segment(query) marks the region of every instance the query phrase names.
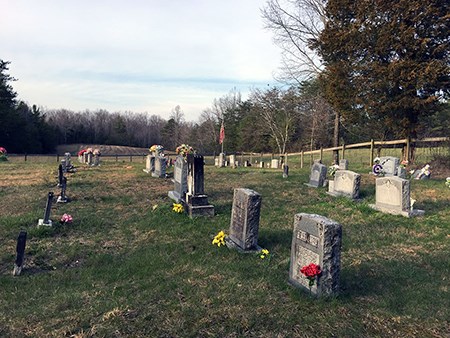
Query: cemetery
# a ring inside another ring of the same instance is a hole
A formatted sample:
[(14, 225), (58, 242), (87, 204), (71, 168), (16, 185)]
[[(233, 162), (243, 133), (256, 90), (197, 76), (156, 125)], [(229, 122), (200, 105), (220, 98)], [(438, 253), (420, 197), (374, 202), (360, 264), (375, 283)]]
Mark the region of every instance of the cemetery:
[(236, 167), (236, 157), (223, 157), (218, 165), (206, 165), (203, 157), (184, 146), (171, 167), (157, 157), (154, 168), (156, 175), (147, 175), (148, 156), (137, 162), (104, 161), (99, 167), (80, 162), (75, 170), (65, 170), (66, 158), (62, 164), (10, 161), (0, 164), (0, 193), (2, 200), (0, 215), (0, 274), (2, 314), (0, 318), (0, 336), (77, 336), (111, 336), (117, 331), (126, 336), (242, 336), (383, 336), (387, 335), (444, 336), (448, 331), (448, 228), (450, 221), (450, 197), (445, 178), (415, 179), (413, 173), (402, 179), (391, 166), (387, 175), (375, 175), (368, 164), (359, 163), (350, 157), (330, 172), (325, 161), (300, 168), (298, 161), (289, 159), (289, 167), (275, 162), (272, 169), (256, 165)]

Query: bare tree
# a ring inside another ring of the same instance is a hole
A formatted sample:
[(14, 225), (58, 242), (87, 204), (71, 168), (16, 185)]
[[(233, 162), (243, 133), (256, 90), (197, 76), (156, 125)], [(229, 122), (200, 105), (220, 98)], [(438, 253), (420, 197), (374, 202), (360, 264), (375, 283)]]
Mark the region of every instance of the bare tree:
[(296, 83), (300, 84), (303, 81), (316, 77), (323, 68), (321, 59), (316, 52), (309, 47), (310, 43), (318, 38), (325, 25), (325, 10), (326, 0), (268, 0), (265, 7), (262, 10), (262, 15), (267, 29), (274, 31), (274, 41), (282, 49), (282, 64), (279, 75), (277, 73), (277, 80), (288, 84)]

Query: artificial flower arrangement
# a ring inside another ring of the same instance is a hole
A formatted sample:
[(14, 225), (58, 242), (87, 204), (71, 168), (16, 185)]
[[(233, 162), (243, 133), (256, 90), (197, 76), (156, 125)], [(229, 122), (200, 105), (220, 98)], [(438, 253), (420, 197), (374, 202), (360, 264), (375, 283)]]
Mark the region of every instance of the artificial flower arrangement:
[(374, 164), (372, 168), (372, 173), (377, 176), (384, 176), (385, 173), (381, 164), (381, 159), (378, 157), (377, 156), (374, 160)]
[(9, 160), (7, 158), (7, 151), (4, 147), (0, 147), (0, 161), (5, 161)]
[(78, 156), (82, 156), (83, 154), (87, 152), (87, 150), (85, 149), (80, 150), (77, 154)]
[(97, 148), (93, 150), (93, 154), (99, 156), (101, 155), (100, 149)]
[(92, 154), (93, 153), (93, 149), (91, 148), (87, 148), (86, 151), (88, 154)]
[(267, 258), (268, 257), (270, 252), (268, 252), (270, 251), (266, 249), (262, 249), (260, 253), (260, 258), (263, 259)]
[(400, 164), (401, 167), (406, 168), (406, 166), (410, 163), (406, 160), (402, 160)]
[(328, 169), (328, 174), (330, 178), (334, 178), (336, 171), (339, 169), (339, 165), (335, 164), (331, 165)]
[(185, 210), (184, 209), (182, 204), (173, 203), (173, 207), (172, 210), (177, 213), (181, 213)]
[(426, 164), (415, 177), (417, 180), (422, 179), (427, 179), (431, 177), (431, 173), (430, 166), (429, 164)]
[(306, 266), (303, 266), (300, 270), (301, 273), (306, 276), (306, 277), (309, 281), (309, 286), (310, 290), (311, 288), (318, 277), (322, 272), (319, 265), (313, 263), (310, 264)]
[(61, 218), (60, 221), (61, 224), (65, 224), (72, 223), (73, 219), (74, 218), (70, 215), (65, 213)]
[(160, 154), (164, 151), (164, 147), (161, 145), (152, 145), (149, 149), (150, 152), (155, 153), (159, 155)]
[(219, 247), (223, 245), (225, 245), (225, 241), (226, 233), (225, 235), (224, 231), (220, 231), (214, 238), (212, 242), (213, 245), (217, 245)]
[(190, 154), (194, 153), (194, 149), (190, 146), (186, 144), (182, 144), (176, 148), (176, 152), (177, 154), (182, 156), (186, 158), (188, 154)]

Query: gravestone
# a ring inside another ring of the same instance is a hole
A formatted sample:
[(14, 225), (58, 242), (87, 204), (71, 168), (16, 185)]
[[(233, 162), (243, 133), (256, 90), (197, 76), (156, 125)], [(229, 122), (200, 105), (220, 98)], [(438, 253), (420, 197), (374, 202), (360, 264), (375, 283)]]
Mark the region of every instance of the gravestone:
[(188, 184), (185, 202), (185, 206), (188, 214), (191, 218), (195, 216), (214, 216), (214, 206), (209, 204), (207, 196), (204, 192), (204, 159), (202, 155), (192, 154), (188, 154), (187, 158), (188, 168), (187, 184)]
[(215, 160), (215, 166), (218, 167), (219, 167), (219, 157), (215, 157), (214, 162)]
[(64, 178), (63, 173), (63, 168), (62, 164), (59, 164), (58, 169), (58, 182), (57, 186), (60, 187), (62, 186), (63, 176)]
[(260, 217), (261, 199), (260, 194), (250, 189), (238, 188), (234, 189), (234, 193), (229, 235), (226, 239), (226, 243), (228, 247), (234, 247), (241, 251), (259, 251), (261, 248), (257, 246)]
[(406, 179), (406, 168), (402, 166), (399, 166), (397, 169), (397, 176), (401, 178)]
[(66, 196), (67, 178), (65, 177), (62, 178), (61, 190), (60, 194), (58, 197), (56, 202), (59, 203), (67, 203), (69, 200), (67, 196)]
[(174, 167), (174, 191), (169, 191), (168, 196), (177, 203), (184, 201), (187, 190), (187, 176), (188, 172), (187, 163), (182, 156), (177, 156)]
[(383, 168), (384, 175), (387, 176), (393, 176), (397, 175), (397, 171), (400, 163), (400, 159), (396, 157), (393, 157), (389, 156), (387, 157), (380, 157), (380, 164)]
[(311, 168), (311, 171), (309, 183), (305, 183), (305, 185), (316, 188), (325, 186), (327, 171), (327, 167), (324, 165), (318, 162), (314, 162), (314, 163)]
[(20, 275), (22, 271), (23, 267), (26, 243), (27, 236), (27, 232), (25, 231), (20, 231), (17, 241), (16, 250), (17, 255), (13, 271), (13, 275), (16, 276)]
[(219, 156), (219, 161), (218, 166), (220, 167), (224, 167), (225, 165), (225, 155), (224, 153), (220, 153)]
[(230, 166), (233, 168), (237, 167), (236, 166), (236, 157), (233, 153), (233, 155), (230, 155), (229, 158)]
[(91, 165), (96, 166), (100, 166), (100, 154), (94, 154), (93, 164)]
[(348, 170), (348, 160), (344, 159), (340, 159), (339, 162), (339, 170)]
[(250, 167), (251, 165), (250, 161), (246, 160), (244, 162), (244, 167)]
[(155, 156), (151, 155), (147, 155), (146, 160), (146, 168), (142, 170), (147, 173), (151, 173), (154, 172), (155, 168)]
[(289, 167), (288, 165), (284, 165), (283, 172), (283, 178), (287, 178), (289, 175)]
[[(342, 234), (342, 229), (341, 225), (334, 221), (322, 216), (313, 214), (300, 213), (295, 215), (294, 220), (294, 227), (291, 248), (291, 254), (289, 276), (289, 282), (295, 286), (308, 291), (317, 296), (328, 296), (337, 295), (339, 291), (340, 266)], [(314, 285), (310, 288), (308, 279), (300, 272), (301, 268), (312, 263), (318, 265), (322, 271), (320, 275), (316, 277)]]
[(279, 160), (277, 159), (272, 159), (271, 162), (271, 168), (276, 169), (280, 168), (279, 167)]
[(43, 219), (39, 219), (38, 222), (38, 227), (43, 226), (52, 226), (52, 221), (50, 220), (50, 216), (51, 208), (53, 200), (54, 193), (53, 192), (49, 192), (47, 197), (47, 201)]
[(152, 177), (165, 178), (166, 172), (166, 158), (162, 156), (159, 156), (155, 157), (155, 168), (153, 173), (152, 171)]
[(65, 159), (61, 159), (60, 164), (62, 168), (62, 172), (65, 173), (67, 172), (67, 166), (66, 161)]
[(358, 199), (359, 197), (360, 184), (361, 180), (361, 175), (355, 172), (347, 170), (337, 170), (335, 173), (334, 180), (329, 182), (329, 191), (326, 193), (333, 196), (344, 196), (353, 199)]
[(93, 164), (93, 155), (90, 151), (88, 154), (87, 152), (86, 161), (85, 163), (90, 166)]
[(265, 162), (263, 161), (262, 160), (259, 164), (259, 168), (264, 168), (265, 166)]
[(410, 182), (411, 181), (394, 176), (390, 177), (376, 178), (376, 191), (375, 195), (376, 201), (376, 205), (370, 204), (368, 205), (372, 208), (382, 212), (397, 215), (401, 215), (407, 217), (420, 216), (424, 214), (424, 210), (415, 210), (411, 208), (410, 195)]

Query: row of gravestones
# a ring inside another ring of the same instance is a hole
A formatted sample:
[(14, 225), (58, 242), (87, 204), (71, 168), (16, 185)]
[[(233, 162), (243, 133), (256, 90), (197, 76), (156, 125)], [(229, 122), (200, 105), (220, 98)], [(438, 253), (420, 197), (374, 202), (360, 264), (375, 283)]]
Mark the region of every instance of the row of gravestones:
[(96, 152), (95, 154), (91, 152), (84, 152), (84, 153), (78, 156), (78, 161), (83, 164), (86, 164), (90, 166), (100, 166), (100, 156), (101, 156), (99, 152)]
[[(223, 152), (218, 155), (220, 156), (215, 158), (215, 166), (218, 167), (228, 167), (236, 168), (242, 165), (244, 167), (248, 167), (253, 166), (251, 162), (247, 160), (243, 161), (242, 164), (238, 161), (236, 159), (236, 155), (229, 155), (228, 160)], [(256, 166), (260, 168), (266, 168), (279, 169), (280, 167), (280, 160), (278, 159), (271, 159), (271, 163), (266, 163), (262, 161), (255, 163)]]
[[(60, 189), (60, 193), (57, 199), (56, 203), (66, 203), (70, 201), (66, 193), (67, 185), (67, 178), (63, 173), (72, 173), (76, 172), (76, 168), (72, 165), (70, 153), (65, 153), (64, 157), (58, 167), (58, 183), (57, 185)], [(17, 276), (21, 274), (23, 266), (26, 243), (27, 235), (26, 231), (22, 230), (19, 234), (17, 241), (16, 252), (16, 258), (13, 271), (13, 275)], [(51, 219), (50, 220), (51, 209), (54, 197), (54, 192), (48, 192), (47, 198), (46, 205), (43, 218), (38, 220), (37, 227), (46, 226), (52, 227), (53, 223)]]
[[(375, 185), (376, 190), (375, 197), (376, 201), (375, 205), (368, 205), (371, 207), (382, 212), (410, 217), (415, 216), (419, 216), (424, 214), (424, 210), (414, 210), (411, 203), (410, 194), (410, 181), (406, 179), (397, 176), (393, 176), (396, 172), (393, 170), (387, 172), (393, 175), (376, 178)], [(340, 169), (335, 172), (334, 180), (328, 182), (328, 194), (335, 196), (344, 196), (355, 200), (359, 198), (361, 175), (351, 170)], [(316, 188), (326, 186), (327, 167), (316, 160), (311, 169), (309, 183), (306, 183), (307, 186)], [(348, 167), (348, 161), (346, 166), (341, 167)]]
[[(309, 290), (313, 294), (320, 296), (336, 295), (339, 289), (340, 259), (342, 230), (339, 224), (322, 216), (302, 213), (294, 216), (294, 229), (291, 248), (291, 262), (289, 274), (289, 282), (295, 286)], [(229, 233), (226, 239), (226, 245), (244, 253), (258, 252), (262, 249), (258, 245), (258, 237), (260, 218), (260, 212), (262, 199), (260, 194), (251, 189), (239, 188), (234, 190), (233, 202)], [(177, 203), (181, 203), (185, 206), (190, 217), (199, 215), (214, 216), (214, 207), (208, 204), (207, 196), (204, 192), (204, 160), (202, 155), (188, 155), (186, 159), (181, 156), (177, 157), (174, 167), (174, 189), (167, 194)], [(301, 268), (312, 263), (318, 265), (322, 271), (315, 284), (310, 287), (308, 278), (300, 272)]]
[(160, 154), (152, 153), (152, 154), (146, 156), (146, 167), (143, 171), (152, 175), (152, 177), (164, 178), (166, 177), (167, 159), (166, 157)]

